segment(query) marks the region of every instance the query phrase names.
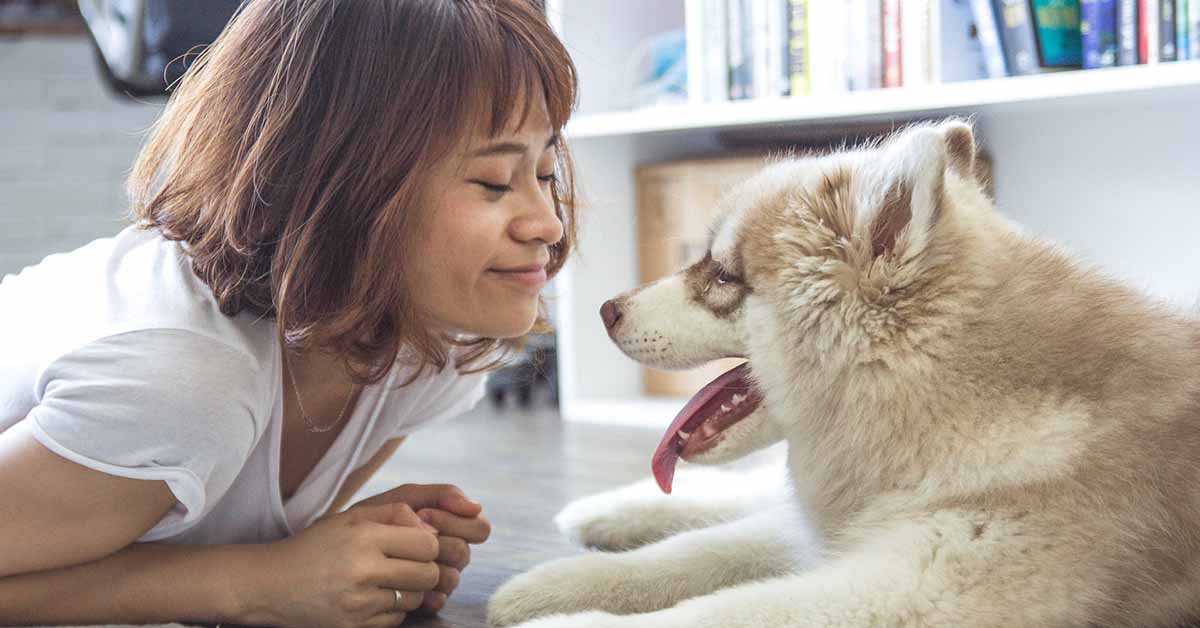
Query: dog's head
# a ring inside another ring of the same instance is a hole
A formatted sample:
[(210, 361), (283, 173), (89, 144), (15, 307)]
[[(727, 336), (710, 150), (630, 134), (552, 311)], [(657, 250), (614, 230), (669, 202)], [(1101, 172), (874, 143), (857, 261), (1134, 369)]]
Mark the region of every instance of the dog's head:
[(705, 258), (672, 275), (604, 303), (600, 313), (611, 338), (628, 357), (657, 368), (684, 369), (723, 357), (745, 357), (749, 362), (726, 373), (697, 393), (672, 424), (655, 455), (654, 468), (661, 487), (668, 492), (676, 459), (715, 464), (739, 457), (785, 438), (800, 421), (818, 419), (838, 402), (839, 379), (854, 367), (905, 359), (924, 334), (937, 334), (933, 318), (948, 305), (937, 301), (954, 280), (956, 233), (991, 207), (975, 176), (975, 143), (971, 127), (960, 120), (912, 126), (881, 143), (827, 155), (780, 159), (733, 189), (722, 200)]

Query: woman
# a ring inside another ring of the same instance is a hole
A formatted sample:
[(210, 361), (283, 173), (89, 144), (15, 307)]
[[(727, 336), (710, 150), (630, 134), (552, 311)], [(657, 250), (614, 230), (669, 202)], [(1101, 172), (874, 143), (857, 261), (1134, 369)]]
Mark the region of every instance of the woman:
[(559, 134), (575, 102), (574, 66), (532, 0), (250, 0), (186, 75), (145, 144), (129, 179), (135, 222), (117, 235), (44, 260), (0, 284), (0, 624), (77, 624), (188, 621), (284, 626), (393, 626), (415, 609), (439, 610), (469, 559), (468, 544), (485, 541), (490, 527), (479, 506), (450, 485), (406, 485), (341, 510), (412, 429), (465, 412), (481, 397), (484, 374), (545, 321), (538, 289), (559, 270), (571, 247), (574, 206), (570, 161)]

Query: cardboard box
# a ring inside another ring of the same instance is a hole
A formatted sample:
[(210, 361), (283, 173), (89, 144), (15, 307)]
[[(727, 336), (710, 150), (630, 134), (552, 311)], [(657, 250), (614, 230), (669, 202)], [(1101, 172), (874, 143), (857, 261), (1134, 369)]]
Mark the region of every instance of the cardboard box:
[[(757, 172), (765, 165), (765, 154), (754, 153), (736, 156), (679, 161), (643, 166), (636, 169), (635, 178), (637, 201), (637, 232), (640, 282), (644, 284), (673, 273), (701, 259), (707, 250), (709, 225), (718, 212), (717, 201), (735, 185)], [(739, 359), (722, 359), (698, 368), (684, 371), (666, 371), (644, 368), (644, 390), (647, 395), (678, 397), (692, 395), (718, 375), (743, 362)]]

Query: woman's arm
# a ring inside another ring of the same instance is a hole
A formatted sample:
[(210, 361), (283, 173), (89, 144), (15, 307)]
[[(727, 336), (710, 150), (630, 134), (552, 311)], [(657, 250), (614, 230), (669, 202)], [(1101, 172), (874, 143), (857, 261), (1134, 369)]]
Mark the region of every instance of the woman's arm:
[(109, 623), (129, 624), (183, 622), (252, 624), (263, 615), (254, 605), (268, 545), (174, 545), (155, 543), (137, 543), (104, 558), (80, 565), (0, 578), (0, 625), (79, 625)]
[(341, 511), (351, 499), (392, 455), (407, 437), (400, 437), (385, 442), (378, 452), (365, 464), (349, 474), (345, 482), (325, 515), (333, 514)]

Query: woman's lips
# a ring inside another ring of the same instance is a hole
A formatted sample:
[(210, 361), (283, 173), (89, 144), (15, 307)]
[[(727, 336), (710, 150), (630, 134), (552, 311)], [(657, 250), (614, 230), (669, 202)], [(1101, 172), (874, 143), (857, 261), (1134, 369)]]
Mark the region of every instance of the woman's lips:
[(530, 267), (511, 269), (489, 269), (488, 272), (500, 279), (530, 289), (535, 292), (541, 289), (547, 281), (547, 274), (544, 266), (532, 266)]

